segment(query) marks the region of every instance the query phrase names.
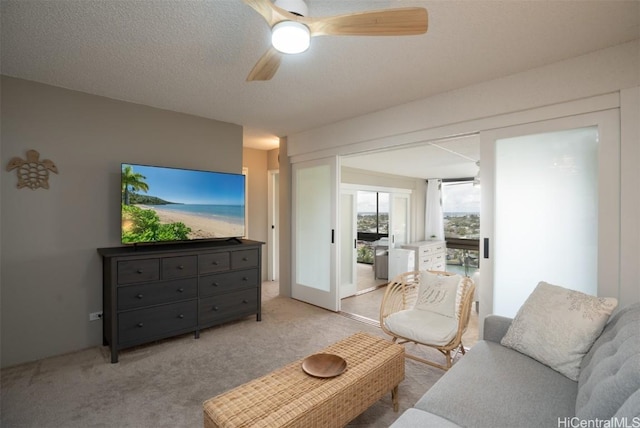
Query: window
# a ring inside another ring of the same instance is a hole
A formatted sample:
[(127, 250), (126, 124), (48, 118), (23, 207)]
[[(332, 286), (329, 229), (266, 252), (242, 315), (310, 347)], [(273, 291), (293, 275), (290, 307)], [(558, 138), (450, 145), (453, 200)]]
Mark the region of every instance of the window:
[(443, 180), (442, 193), (445, 239), (447, 243), (447, 270), (465, 275), (471, 276), (479, 267), (480, 212), (480, 186), (473, 186), (473, 179), (460, 179), (458, 180)]
[(374, 259), (374, 242), (384, 237), (388, 237), (389, 219), (389, 204), (390, 194), (385, 192), (365, 191), (358, 191), (356, 196), (357, 210), (357, 262), (372, 264)]

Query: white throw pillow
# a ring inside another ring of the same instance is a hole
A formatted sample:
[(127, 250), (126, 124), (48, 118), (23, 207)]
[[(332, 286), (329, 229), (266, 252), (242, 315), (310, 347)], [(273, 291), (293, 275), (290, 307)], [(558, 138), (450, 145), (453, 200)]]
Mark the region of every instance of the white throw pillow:
[(419, 283), (418, 296), (414, 308), (439, 314), (452, 318), (456, 318), (456, 299), (459, 285), (462, 279), (460, 275), (443, 275), (421, 270)]
[(522, 306), (513, 320), (506, 334), (501, 341), (502, 345), (511, 348), (535, 359), (575, 381), (578, 377), (582, 359), (602, 331), (617, 303), (616, 298), (602, 298), (571, 290), (544, 282), (540, 282)]

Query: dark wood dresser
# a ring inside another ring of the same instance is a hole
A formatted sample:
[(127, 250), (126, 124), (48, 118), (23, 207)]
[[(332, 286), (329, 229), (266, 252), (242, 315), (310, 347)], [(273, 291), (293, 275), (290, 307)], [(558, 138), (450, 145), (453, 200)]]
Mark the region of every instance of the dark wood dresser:
[(111, 346), (111, 363), (118, 362), (118, 351), (122, 349), (181, 334), (194, 332), (197, 339), (201, 329), (249, 316), (255, 314), (258, 322), (261, 318), (261, 251), (263, 243), (249, 240), (216, 241), (139, 246), (129, 246), (97, 249), (103, 260), (103, 344)]

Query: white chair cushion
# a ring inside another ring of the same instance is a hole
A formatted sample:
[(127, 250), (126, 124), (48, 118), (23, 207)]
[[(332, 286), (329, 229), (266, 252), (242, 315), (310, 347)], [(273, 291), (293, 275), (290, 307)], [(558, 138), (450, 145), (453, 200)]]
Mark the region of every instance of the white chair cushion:
[(388, 330), (400, 336), (414, 340), (421, 343), (437, 345), (446, 345), (455, 337), (458, 326), (458, 321), (454, 318), (429, 311), (414, 309), (410, 309), (397, 312), (387, 317), (384, 322)]
[(414, 306), (415, 309), (433, 312), (452, 318), (456, 318), (456, 308), (459, 286), (462, 279), (461, 275), (454, 275), (448, 276), (421, 270), (420, 274), (418, 296)]

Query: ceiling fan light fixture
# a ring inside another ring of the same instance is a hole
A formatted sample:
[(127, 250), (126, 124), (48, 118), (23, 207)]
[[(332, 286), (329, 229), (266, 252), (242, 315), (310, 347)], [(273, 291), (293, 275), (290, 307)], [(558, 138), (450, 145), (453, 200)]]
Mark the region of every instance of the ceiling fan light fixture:
[(302, 53), (307, 50), (310, 44), (310, 31), (308, 27), (301, 23), (293, 21), (282, 21), (273, 26), (272, 31), (272, 46), (277, 50), (283, 53), (292, 54)]
[(308, 8), (306, 4), (303, 0), (275, 0), (274, 5), (282, 9), (294, 14), (298, 16), (308, 16)]

